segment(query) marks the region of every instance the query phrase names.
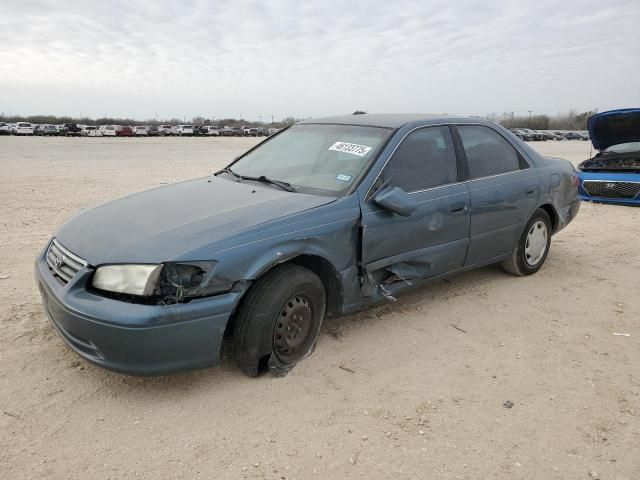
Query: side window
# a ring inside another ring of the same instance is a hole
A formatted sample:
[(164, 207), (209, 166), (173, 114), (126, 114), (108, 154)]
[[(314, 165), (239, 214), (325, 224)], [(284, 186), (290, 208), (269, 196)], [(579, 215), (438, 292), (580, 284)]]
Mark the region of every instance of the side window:
[(457, 181), (457, 167), (454, 147), (450, 132), (448, 127), (426, 127), (415, 131), (405, 138), (395, 152), (385, 168), (384, 175), (385, 180), (392, 178), (389, 185), (401, 188), (408, 193), (443, 185)]
[(478, 178), (510, 172), (528, 168), (528, 164), (521, 157), (513, 146), (499, 134), (490, 128), (483, 126), (457, 126), (468, 162), (469, 174), (470, 178)]

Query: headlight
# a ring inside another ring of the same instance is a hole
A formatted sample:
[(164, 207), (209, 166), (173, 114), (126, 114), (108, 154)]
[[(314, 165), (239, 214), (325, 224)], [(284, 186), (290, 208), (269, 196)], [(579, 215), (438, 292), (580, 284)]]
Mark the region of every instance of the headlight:
[(157, 265), (108, 265), (97, 268), (92, 281), (93, 287), (100, 290), (142, 297), (146, 297), (143, 303), (150, 303), (169, 304), (180, 303), (195, 298), (213, 295), (231, 290), (234, 284), (231, 280), (214, 276), (215, 262), (186, 262), (184, 263), (168, 263)]
[(186, 262), (184, 263), (165, 263), (159, 278), (156, 293), (159, 300), (166, 304), (179, 303), (189, 299), (207, 296), (231, 290), (233, 286), (234, 282), (228, 279), (219, 277), (214, 275), (214, 270), (217, 262)]
[(150, 296), (154, 293), (162, 265), (107, 265), (98, 268), (94, 274), (92, 283), (95, 288), (108, 291), (141, 296)]

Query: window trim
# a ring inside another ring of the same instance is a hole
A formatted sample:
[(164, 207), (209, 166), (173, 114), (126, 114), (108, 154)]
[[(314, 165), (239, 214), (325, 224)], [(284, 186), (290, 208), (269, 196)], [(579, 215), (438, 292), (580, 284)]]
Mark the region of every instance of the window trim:
[[(423, 130), (431, 128), (447, 128), (451, 139), (451, 143), (453, 147), (453, 152), (456, 164), (456, 179), (452, 182), (440, 185), (424, 188), (406, 193), (410, 195), (448, 186), (460, 183), (461, 181), (461, 162), (458, 156), (453, 132), (450, 124), (434, 124), (432, 125), (425, 125), (417, 127), (413, 129), (405, 135), (391, 153), (389, 157), (385, 162), (369, 190), (376, 184), (379, 178), (383, 173), (389, 163), (394, 157), (398, 149), (406, 140), (409, 136), (419, 130)], [(364, 198), (367, 198), (370, 192), (368, 191)]]
[[(510, 141), (499, 131), (489, 126), (481, 124), (464, 124), (453, 124), (452, 127), (455, 131), (457, 141), (459, 141), (460, 154), (465, 166), (465, 177), (464, 182), (470, 182), (482, 179), (491, 178), (516, 173), (534, 168), (532, 164), (519, 148)], [(469, 170), (469, 163), (460, 134), (458, 127), (464, 127), (466, 126), (478, 126), (486, 128), (497, 134), (513, 148), (517, 155), (520, 163), (523, 161), (528, 166), (525, 168), (519, 168), (515, 170), (494, 174), (475, 177), (471, 178)]]
[[(404, 139), (415, 130), (426, 127), (447, 126), (455, 132), (454, 139), (454, 147), (456, 140), (456, 136), (460, 134), (456, 131), (458, 126), (483, 126), (489, 128), (500, 135), (515, 148), (529, 166), (527, 170), (534, 167), (534, 165), (518, 146), (510, 141), (507, 137), (498, 130), (487, 124), (477, 122), (469, 123), (461, 123), (455, 122), (437, 123), (417, 126), (405, 134), (400, 141), (387, 158), (374, 179), (368, 188), (366, 193), (363, 198), (365, 202), (371, 201), (373, 194), (377, 188), (378, 181), (387, 164), (393, 156), (395, 152)], [(460, 178), (456, 184), (461, 184), (469, 182), (470, 178)], [(466, 154), (462, 158), (464, 164), (464, 168), (468, 168)], [(479, 177), (475, 179), (471, 179), (471, 181), (489, 177)], [(387, 143), (390, 142), (394, 135), (391, 135)], [(509, 174), (514, 173), (518, 171), (507, 172), (506, 173)], [(504, 174), (493, 175), (499, 176)]]

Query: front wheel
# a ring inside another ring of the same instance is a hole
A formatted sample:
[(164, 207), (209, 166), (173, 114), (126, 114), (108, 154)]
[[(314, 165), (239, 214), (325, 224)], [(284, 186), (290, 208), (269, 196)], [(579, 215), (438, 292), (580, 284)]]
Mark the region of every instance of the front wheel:
[(537, 209), (529, 220), (510, 257), (506, 260), (502, 262), (502, 267), (507, 272), (519, 276), (530, 275), (537, 272), (541, 268), (545, 261), (549, 251), (551, 239), (551, 223), (548, 214), (543, 209)]
[(255, 376), (268, 369), (276, 376), (284, 376), (301, 360), (313, 351), (325, 312), (326, 294), (322, 281), (315, 273), (303, 267), (289, 264), (276, 267), (257, 281), (243, 300), (239, 308), (234, 329), (233, 343), (235, 360), (240, 369), (249, 376)]

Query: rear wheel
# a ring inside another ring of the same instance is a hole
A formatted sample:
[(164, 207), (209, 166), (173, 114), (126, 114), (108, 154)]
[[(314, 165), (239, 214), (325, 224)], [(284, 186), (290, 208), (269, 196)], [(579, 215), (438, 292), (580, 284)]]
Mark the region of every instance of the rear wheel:
[(326, 298), (325, 290), (321, 280), (315, 273), (303, 267), (295, 265), (282, 265), (273, 269), (254, 284), (239, 308), (234, 329), (233, 343), (235, 360), (240, 369), (249, 376), (256, 376), (263, 371), (269, 370), (276, 376), (284, 376), (302, 359), (313, 351), (320, 329), (325, 310)]
[(509, 273), (519, 276), (529, 275), (535, 273), (541, 268), (545, 261), (549, 251), (551, 239), (551, 223), (548, 214), (543, 209), (537, 209), (528, 222), (510, 257), (502, 263), (503, 269)]

